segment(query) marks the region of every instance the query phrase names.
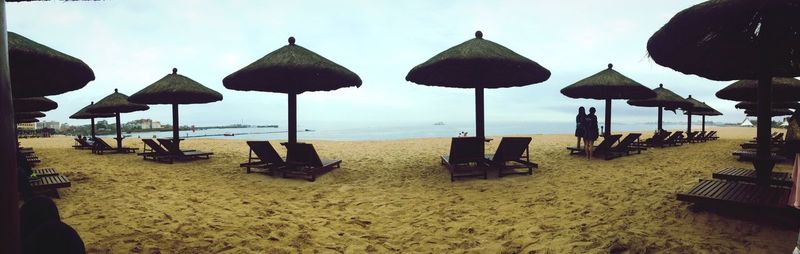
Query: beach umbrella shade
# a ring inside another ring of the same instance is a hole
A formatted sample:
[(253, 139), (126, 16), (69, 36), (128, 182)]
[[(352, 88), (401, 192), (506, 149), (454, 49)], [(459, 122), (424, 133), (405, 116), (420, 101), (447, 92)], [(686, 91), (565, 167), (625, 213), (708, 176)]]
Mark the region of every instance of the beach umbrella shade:
[(289, 121), (288, 138), (289, 143), (296, 143), (297, 120), (297, 109), (296, 96), (304, 92), (319, 91), (330, 91), (346, 87), (360, 87), (362, 83), (360, 77), (348, 69), (313, 52), (296, 44), (295, 37), (289, 37), (289, 44), (270, 53), (239, 70), (223, 78), (223, 84), (227, 89), (245, 91), (258, 91), (284, 93), (288, 95), (288, 113)]
[[(691, 115), (698, 115), (702, 117), (702, 124), (701, 131), (705, 131), (705, 120), (706, 116), (716, 116), (723, 115), (722, 113), (704, 103), (705, 102), (699, 102), (701, 103), (703, 107), (701, 107), (691, 112)], [(684, 111), (686, 112), (683, 113), (689, 115), (689, 112)]]
[(60, 94), (66, 92), (82, 88), (89, 82), (95, 79), (92, 69), (81, 60), (48, 47), (13, 32), (8, 32), (8, 49), (9, 67), (13, 94), (14, 98), (35, 97)]
[(43, 113), (38, 111), (35, 111), (31, 112), (16, 112), (15, 114), (15, 118), (37, 118), (47, 116)]
[[(697, 100), (690, 95), (684, 100), (692, 104), (687, 107), (683, 108), (685, 116), (687, 114), (687, 129), (686, 134), (691, 133), (691, 119), (692, 115), (700, 115), (695, 112), (707, 113), (711, 113), (717, 110), (710, 107), (704, 103)], [(703, 128), (704, 130), (704, 123)]]
[(222, 95), (218, 92), (206, 87), (195, 81), (183, 75), (177, 74), (177, 69), (173, 67), (171, 75), (170, 73), (154, 83), (135, 93), (128, 98), (130, 102), (142, 104), (168, 104), (172, 105), (173, 124), (173, 142), (179, 147), (180, 142), (179, 133), (178, 104), (197, 104), (208, 103), (222, 100)]
[(89, 113), (98, 114), (104, 114), (113, 113), (116, 121), (116, 133), (117, 149), (122, 149), (122, 141), (120, 115), (122, 113), (127, 113), (149, 109), (149, 106), (140, 104), (133, 103), (128, 101), (128, 96), (118, 92), (118, 90), (114, 88), (114, 93), (110, 94), (96, 103), (90, 106), (87, 110)]
[[(757, 95), (758, 81), (756, 80), (739, 80), (716, 92), (716, 96), (722, 99), (738, 101), (747, 101), (756, 102), (758, 99)], [(800, 80), (793, 78), (776, 78), (771, 78), (771, 101), (776, 102), (795, 102), (800, 100)]]
[(630, 105), (644, 107), (658, 107), (658, 117), (657, 128), (660, 132), (663, 130), (662, 126), (663, 112), (664, 108), (670, 108), (672, 109), (689, 107), (693, 104), (685, 100), (685, 99), (671, 91), (663, 87), (663, 83), (658, 85), (660, 86), (652, 90), (655, 92), (656, 96), (651, 98), (645, 99), (636, 99), (626, 101)]
[[(774, 102), (771, 104), (771, 108), (785, 108), (796, 109), (800, 108), (800, 103), (796, 102)], [(752, 110), (756, 110), (757, 108), (757, 103), (755, 102), (747, 101), (743, 101), (736, 104), (735, 103), (735, 108), (739, 109)]]
[(55, 109), (59, 106), (56, 102), (44, 97), (31, 97), (29, 98), (17, 98), (13, 100), (14, 106), (14, 110), (18, 112), (33, 111), (47, 111)]
[[(769, 113), (770, 116), (765, 118), (769, 118), (777, 116), (781, 116), (792, 115), (793, 113), (794, 112), (787, 108), (772, 108), (770, 112)], [(757, 111), (755, 110), (746, 110), (744, 111), (747, 117), (748, 116), (753, 116), (758, 117), (759, 115)]]
[(485, 138), (484, 119), (484, 89), (489, 88), (520, 87), (543, 82), (550, 78), (550, 71), (533, 61), (497, 43), (484, 39), (482, 31), (477, 31), (474, 38), (452, 47), (436, 55), (411, 69), (407, 75), (405, 80), (422, 85), (458, 88), (468, 88), (475, 89), (476, 125), (476, 137)]
[(74, 119), (91, 119), (91, 128), (90, 132), (93, 139), (95, 138), (95, 118), (104, 118), (115, 117), (115, 113), (92, 113), (88, 112), (88, 108), (89, 110), (94, 104), (93, 100), (91, 103), (69, 117), (69, 118)]
[(604, 136), (609, 136), (611, 133), (611, 100), (616, 99), (646, 99), (653, 98), (657, 96), (656, 92), (625, 76), (613, 69), (613, 65), (609, 63), (606, 69), (566, 87), (561, 89), (561, 93), (571, 98), (598, 99), (605, 100), (605, 129)]
[[(759, 80), (756, 95), (758, 104), (757, 111), (766, 115), (770, 110), (772, 98), (772, 77), (791, 77), (800, 76), (800, 17), (800, 4), (795, 0), (772, 0), (768, 1), (736, 0), (719, 1), (713, 0), (695, 5), (678, 13), (648, 40), (647, 47), (649, 54), (656, 63), (686, 74), (693, 74), (713, 80)], [(757, 171), (757, 178), (760, 185), (768, 185), (774, 163), (770, 159), (770, 146), (771, 118), (758, 118), (756, 158), (753, 163)]]

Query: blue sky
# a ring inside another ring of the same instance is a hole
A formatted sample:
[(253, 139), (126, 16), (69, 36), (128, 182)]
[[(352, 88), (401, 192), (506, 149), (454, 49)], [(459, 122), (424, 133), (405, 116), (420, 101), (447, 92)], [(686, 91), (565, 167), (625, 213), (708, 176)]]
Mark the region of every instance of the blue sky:
[[(216, 103), (181, 106), (181, 123), (201, 126), (243, 122), (253, 124), (286, 124), (286, 94), (226, 90), (221, 83), (224, 77), (287, 43), (288, 36), (297, 37), (297, 43), (357, 73), (363, 80), (363, 87), (341, 89), (331, 92), (312, 92), (298, 95), (298, 119), (299, 123), (348, 121), (355, 122), (471, 122), (474, 118), (474, 90), (421, 86), (405, 81), (405, 76), (411, 68), (448, 48), (474, 37), (475, 30), (483, 30), (484, 38), (501, 44), (537, 62), (553, 73), (549, 81), (525, 87), (486, 90), (486, 121), (536, 121), (571, 122), (578, 106), (603, 108), (603, 101), (570, 99), (560, 94), (559, 89), (604, 69), (609, 62), (616, 70), (648, 87), (655, 88), (660, 84), (685, 97), (690, 94), (723, 112), (725, 116), (708, 118), (715, 121), (740, 122), (745, 115), (733, 107), (735, 102), (718, 99), (713, 94), (731, 82), (718, 82), (685, 75), (655, 64), (647, 55), (646, 40), (677, 12), (701, 1), (674, 0), (666, 1), (604, 1), (582, 0), (560, 1), (544, 0), (508, 1), (157, 1), (132, 1), (7, 3), (8, 29), (83, 60), (92, 67), (97, 78), (83, 89), (51, 97), (60, 107), (47, 113), (46, 120), (66, 121), (73, 124), (86, 124), (84, 120), (67, 120), (68, 116), (89, 103), (103, 98), (117, 88), (123, 93), (130, 95), (160, 79), (175, 67), (183, 74), (223, 94), (224, 100)], [(618, 99), (613, 106), (613, 122), (655, 122), (656, 109), (630, 106)], [(123, 122), (146, 117), (170, 123), (172, 109), (166, 105), (151, 105), (151, 110), (123, 115)], [(682, 121), (685, 117), (667, 113), (664, 121)]]

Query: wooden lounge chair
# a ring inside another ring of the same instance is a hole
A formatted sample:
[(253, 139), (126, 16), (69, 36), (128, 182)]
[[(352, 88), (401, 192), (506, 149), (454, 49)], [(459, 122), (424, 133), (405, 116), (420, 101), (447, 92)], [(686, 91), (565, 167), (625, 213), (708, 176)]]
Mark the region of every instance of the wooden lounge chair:
[(708, 140), (717, 140), (720, 138), (716, 135), (717, 133), (717, 131), (713, 131), (709, 132), (709, 133), (706, 138)]
[(89, 143), (85, 140), (84, 139), (74, 138), (77, 144), (72, 146), (75, 149), (81, 150), (88, 149), (92, 149), (93, 145)]
[(32, 190), (35, 192), (49, 194), (55, 197), (60, 197), (56, 189), (62, 188), (66, 188), (72, 186), (69, 180), (66, 176), (60, 175), (50, 175), (48, 176), (43, 176), (29, 182)]
[(160, 144), (167, 150), (169, 154), (173, 155), (175, 159), (183, 160), (190, 159), (210, 159), (210, 155), (214, 154), (211, 152), (206, 152), (191, 150), (180, 150), (177, 145), (174, 144), (171, 139), (157, 139)]
[(151, 139), (142, 139), (144, 145), (142, 154), (141, 152), (136, 155), (142, 156), (144, 160), (151, 160), (159, 162), (173, 163), (175, 156), (169, 152), (160, 145)]
[(692, 131), (686, 135), (686, 138), (680, 143), (695, 143), (698, 141), (695, 139), (699, 133), (698, 131)]
[(676, 146), (681, 145), (686, 142), (683, 135), (683, 131), (676, 131), (663, 142), (661, 147), (666, 146)]
[(94, 145), (92, 151), (96, 154), (103, 155), (101, 154), (112, 153), (134, 153), (139, 148), (134, 148), (126, 147), (116, 148), (112, 147), (102, 139), (97, 137), (94, 141)]
[(740, 207), (761, 208), (782, 209), (789, 208), (787, 204), (790, 192), (789, 188), (769, 186), (763, 186), (752, 184), (732, 181), (718, 180), (700, 180), (699, 183), (687, 192), (677, 194), (677, 199), (683, 201), (712, 206), (729, 205)]
[(663, 144), (664, 140), (670, 136), (671, 132), (665, 131), (661, 131), (663, 132), (656, 133), (650, 138), (646, 139), (643, 141), (635, 141), (632, 145), (636, 147), (652, 147), (663, 146)]
[[(497, 168), (499, 177), (514, 174), (523, 174), (532, 175), (534, 168), (538, 168), (538, 164), (530, 162), (529, 155), (529, 145), (532, 140), (532, 137), (503, 137), (496, 151), (493, 155), (486, 155), (487, 160), (486, 163), (493, 168)], [(518, 171), (518, 169), (528, 169), (524, 171)]]
[(640, 154), (642, 150), (647, 150), (643, 147), (634, 146), (633, 143), (638, 140), (642, 133), (629, 133), (626, 137), (621, 140), (617, 145), (611, 148), (611, 152), (623, 155), (630, 155), (632, 151)]
[(246, 168), (246, 172), (250, 173), (253, 168), (262, 169), (266, 170), (265, 173), (273, 175), (287, 165), (283, 158), (279, 155), (272, 145), (267, 141), (247, 141), (249, 148), (248, 162), (240, 164), (240, 167)]
[[(726, 168), (716, 172), (711, 176), (716, 179), (745, 182), (752, 183), (756, 183), (756, 172), (754, 169), (734, 168)], [(773, 172), (770, 180), (770, 184), (780, 186), (787, 186), (789, 187), (793, 184), (790, 173), (780, 172)]]
[[(605, 159), (605, 160), (609, 160), (621, 156), (621, 154), (612, 151), (611, 148), (621, 137), (622, 135), (617, 134), (615, 135), (611, 135), (604, 138), (602, 142), (593, 148), (593, 152), (592, 154), (596, 157), (601, 157)], [(571, 147), (566, 148), (570, 151), (570, 155), (581, 155), (581, 154), (585, 155), (585, 151), (582, 149)]]
[(339, 168), (342, 161), (338, 160), (321, 159), (312, 144), (304, 143), (286, 143), (285, 145), (287, 149), (286, 167), (281, 168), (280, 170), (285, 178), (292, 178), (297, 177), (304, 178), (309, 181), (315, 181), (316, 177), (331, 171), (336, 168)]
[[(752, 150), (740, 150), (738, 151), (734, 151), (732, 154), (739, 157), (738, 160), (741, 161), (751, 161), (755, 160), (756, 156), (756, 151)], [(785, 162), (789, 161), (789, 158), (785, 157), (779, 153), (773, 152), (770, 155), (770, 160), (777, 163)]]
[(707, 133), (705, 131), (701, 131), (694, 137), (692, 142), (696, 143), (703, 142), (707, 141), (706, 138)]
[(53, 168), (41, 168), (37, 169), (31, 169), (32, 173), (38, 176), (48, 176), (59, 175), (59, 173)]
[(483, 143), (486, 140), (476, 137), (455, 137), (451, 139), (450, 154), (441, 156), (441, 164), (445, 166), (449, 172), (451, 182), (457, 178), (472, 177), (482, 177), (486, 179), (488, 178), (486, 160), (484, 156)]

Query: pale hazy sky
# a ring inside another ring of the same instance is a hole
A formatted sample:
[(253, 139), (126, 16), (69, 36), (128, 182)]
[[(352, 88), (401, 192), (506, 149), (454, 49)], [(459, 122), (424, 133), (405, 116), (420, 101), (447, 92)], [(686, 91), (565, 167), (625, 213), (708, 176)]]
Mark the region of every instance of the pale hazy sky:
[[(363, 80), (363, 87), (341, 89), (331, 92), (310, 92), (298, 96), (298, 121), (407, 122), (474, 121), (474, 90), (421, 86), (405, 81), (405, 76), (411, 68), (448, 48), (474, 37), (475, 30), (483, 30), (484, 38), (503, 45), (537, 62), (552, 72), (551, 79), (542, 83), (520, 88), (492, 89), (486, 91), (486, 121), (540, 121), (571, 122), (578, 106), (595, 106), (602, 113), (603, 101), (570, 99), (560, 94), (559, 89), (604, 69), (609, 62), (621, 73), (651, 88), (663, 83), (665, 87), (685, 97), (690, 94), (723, 112), (726, 116), (709, 118), (715, 121), (740, 122), (745, 115), (733, 107), (735, 102), (718, 99), (713, 94), (731, 82), (718, 82), (685, 75), (655, 64), (647, 55), (646, 40), (677, 12), (701, 1), (693, 0), (645, 1), (548, 0), (502, 1), (346, 1), (172, 1), (118, 0), (95, 2), (39, 2), (7, 3), (8, 29), (83, 60), (94, 70), (97, 79), (80, 90), (50, 97), (59, 103), (59, 108), (47, 113), (46, 120), (66, 121), (67, 117), (92, 101), (96, 101), (118, 89), (129, 96), (159, 79), (176, 67), (183, 74), (223, 94), (224, 100), (216, 103), (181, 106), (181, 123), (200, 126), (233, 123), (270, 124), (286, 125), (286, 94), (226, 90), (221, 83), (224, 77), (287, 43), (288, 36), (297, 37), (297, 43), (357, 73)], [(618, 99), (613, 106), (613, 122), (655, 122), (656, 109), (630, 106)], [(123, 121), (149, 117), (167, 123), (171, 121), (171, 108), (166, 105), (151, 105), (151, 110), (123, 115)], [(686, 118), (667, 113), (664, 121), (680, 121)], [(86, 124), (85, 120), (67, 120), (71, 124)]]

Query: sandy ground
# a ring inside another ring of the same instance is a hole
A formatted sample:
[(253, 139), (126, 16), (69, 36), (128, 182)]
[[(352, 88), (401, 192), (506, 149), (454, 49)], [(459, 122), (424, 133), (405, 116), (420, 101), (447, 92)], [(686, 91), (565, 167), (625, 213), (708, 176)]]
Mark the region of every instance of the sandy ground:
[[(671, 148), (648, 150), (642, 154), (608, 161), (584, 159), (568, 155), (564, 147), (576, 141), (569, 135), (533, 135), (532, 159), (541, 166), (532, 176), (495, 177), (450, 182), (448, 173), (439, 163), (438, 155), (448, 152), (450, 139), (347, 142), (313, 141), (322, 157), (343, 159), (342, 167), (311, 182), (278, 178), (256, 173), (246, 174), (237, 165), (247, 159), (248, 148), (243, 140), (190, 139), (183, 143), (183, 147), (215, 152), (211, 160), (162, 164), (143, 160), (135, 155), (94, 155), (87, 151), (72, 150), (70, 138), (22, 139), (22, 145), (34, 148), (43, 162), (39, 167), (54, 167), (74, 181), (72, 187), (61, 191), (62, 199), (56, 200), (64, 221), (76, 228), (92, 253), (361, 253), (366, 252), (441, 253), (605, 253), (626, 250), (631, 253), (791, 253), (797, 234), (796, 229), (732, 218), (690, 208), (688, 204), (675, 200), (675, 193), (689, 189), (701, 178), (710, 178), (712, 172), (729, 166), (752, 167), (735, 160), (730, 154), (742, 142), (755, 136), (755, 128), (718, 128), (722, 140)], [(141, 148), (141, 140), (128, 139), (126, 145)], [(779, 165), (776, 170), (789, 171), (790, 165)], [(487, 149), (493, 151), (499, 142), (494, 140)], [(272, 142), (281, 154), (286, 150)]]

